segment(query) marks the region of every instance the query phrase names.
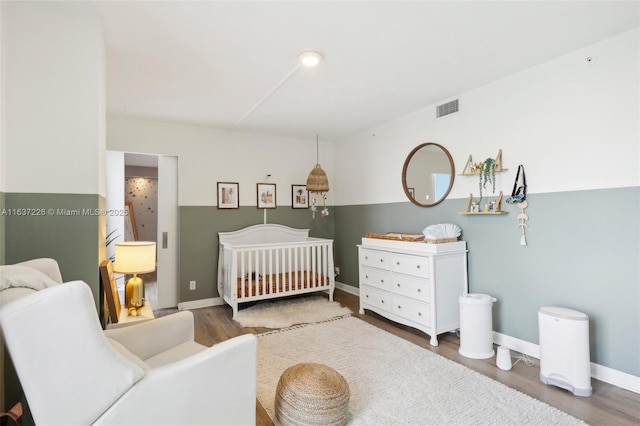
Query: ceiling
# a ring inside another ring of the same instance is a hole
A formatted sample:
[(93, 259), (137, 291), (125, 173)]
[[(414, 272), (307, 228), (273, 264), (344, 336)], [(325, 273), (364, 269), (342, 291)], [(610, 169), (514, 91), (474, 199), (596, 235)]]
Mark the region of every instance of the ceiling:
[[(336, 141), (429, 105), (446, 101), (466, 91), (601, 40), (639, 26), (639, 1), (406, 1), (235, 1), (95, 1), (103, 20), (107, 51), (107, 100), (109, 112), (308, 140), (318, 135), (326, 141)], [(316, 69), (296, 68), (299, 51), (315, 49), (325, 58)]]

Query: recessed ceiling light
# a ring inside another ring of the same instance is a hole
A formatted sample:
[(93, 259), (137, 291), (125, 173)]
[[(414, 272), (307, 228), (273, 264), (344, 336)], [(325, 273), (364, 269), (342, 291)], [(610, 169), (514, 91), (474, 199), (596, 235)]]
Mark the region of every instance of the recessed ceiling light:
[(322, 58), (322, 55), (317, 52), (313, 51), (306, 51), (299, 54), (299, 59), (302, 65), (309, 67), (314, 67), (318, 65)]

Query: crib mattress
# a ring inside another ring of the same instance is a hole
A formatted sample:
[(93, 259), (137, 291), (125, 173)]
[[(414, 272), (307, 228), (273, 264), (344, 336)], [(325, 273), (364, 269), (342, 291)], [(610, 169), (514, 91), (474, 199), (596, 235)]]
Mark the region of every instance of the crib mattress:
[(237, 283), (237, 297), (242, 298), (242, 288), (244, 285), (244, 293), (245, 297), (261, 296), (267, 294), (274, 294), (283, 293), (300, 289), (309, 289), (317, 287), (319, 291), (324, 287), (329, 286), (330, 282), (328, 277), (322, 274), (316, 273), (308, 273), (305, 271), (297, 271), (299, 272), (274, 274), (268, 275), (261, 275), (242, 278), (238, 278)]

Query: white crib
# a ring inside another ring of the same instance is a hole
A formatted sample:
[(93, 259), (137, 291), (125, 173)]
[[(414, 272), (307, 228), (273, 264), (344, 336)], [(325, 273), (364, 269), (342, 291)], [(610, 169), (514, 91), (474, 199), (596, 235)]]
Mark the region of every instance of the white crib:
[(327, 291), (332, 302), (335, 285), (333, 250), (333, 240), (309, 237), (309, 229), (297, 229), (275, 224), (252, 225), (239, 231), (219, 232), (218, 290), (225, 302), (232, 307), (234, 319), (240, 303), (320, 291)]

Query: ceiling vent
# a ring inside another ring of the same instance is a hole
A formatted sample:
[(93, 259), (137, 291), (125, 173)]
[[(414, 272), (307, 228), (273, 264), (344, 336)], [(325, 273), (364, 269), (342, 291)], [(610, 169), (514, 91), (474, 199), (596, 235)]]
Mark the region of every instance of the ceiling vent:
[(459, 111), (459, 101), (460, 100), (456, 99), (454, 100), (438, 106), (437, 105), (436, 112), (436, 117), (438, 118), (455, 113)]

